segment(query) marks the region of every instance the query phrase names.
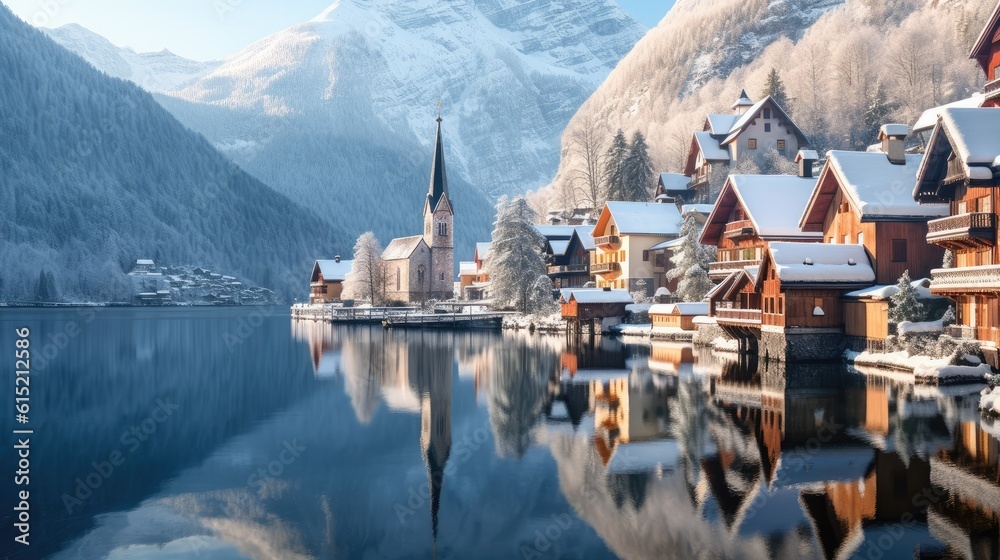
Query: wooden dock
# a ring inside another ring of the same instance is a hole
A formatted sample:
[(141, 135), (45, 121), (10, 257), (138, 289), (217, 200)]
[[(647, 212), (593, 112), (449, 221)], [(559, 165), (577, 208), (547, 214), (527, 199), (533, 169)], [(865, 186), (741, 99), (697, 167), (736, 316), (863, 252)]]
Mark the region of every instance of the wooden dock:
[(386, 318), (382, 323), (384, 328), (425, 329), (485, 330), (501, 330), (503, 323), (503, 315), (499, 314), (439, 314), (416, 313), (412, 314), (402, 314)]
[(401, 308), (359, 308), (328, 305), (315, 305), (297, 304), (291, 308), (291, 316), (295, 319), (327, 322), (333, 324), (380, 325), (386, 328), (475, 330), (502, 330), (503, 315), (499, 313), (426, 313), (415, 307)]

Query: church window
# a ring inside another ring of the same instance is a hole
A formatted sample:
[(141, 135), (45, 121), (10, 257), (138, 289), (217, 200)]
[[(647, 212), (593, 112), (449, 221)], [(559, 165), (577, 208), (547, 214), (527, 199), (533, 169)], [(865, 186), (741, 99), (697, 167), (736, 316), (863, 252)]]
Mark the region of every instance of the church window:
[(421, 265), (418, 269), (418, 283), (423, 284), (424, 280), (424, 273), (425, 271), (423, 266)]
[(396, 281), (396, 289), (397, 291), (401, 290), (401, 269), (397, 268)]
[(438, 235), (441, 236), (447, 236), (448, 234), (448, 226), (446, 222), (440, 222), (438, 225)]

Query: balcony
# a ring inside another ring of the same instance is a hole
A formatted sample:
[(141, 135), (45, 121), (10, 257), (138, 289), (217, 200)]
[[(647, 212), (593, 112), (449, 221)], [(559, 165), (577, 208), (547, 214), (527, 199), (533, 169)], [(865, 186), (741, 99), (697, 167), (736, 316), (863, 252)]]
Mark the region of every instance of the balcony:
[(591, 273), (603, 275), (616, 274), (621, 274), (621, 264), (617, 262), (608, 262), (606, 263), (597, 263), (590, 266)]
[(549, 275), (575, 275), (586, 274), (590, 271), (588, 265), (582, 264), (577, 264), (573, 265), (569, 265), (549, 266), (547, 270)]
[(728, 239), (737, 239), (750, 237), (754, 236), (754, 229), (752, 223), (748, 220), (741, 220), (727, 224), (724, 234), (724, 237)]
[(595, 244), (600, 247), (609, 248), (616, 250), (621, 247), (621, 240), (620, 236), (616, 235), (610, 235), (608, 236), (596, 237), (594, 240)]
[(761, 310), (751, 309), (735, 309), (717, 308), (715, 311), (715, 316), (718, 322), (722, 323), (744, 325), (760, 325), (762, 322), (762, 314)]
[(995, 293), (1000, 292), (1000, 265), (987, 265), (980, 266), (932, 270), (931, 292), (940, 295), (958, 294)]
[(987, 99), (993, 99), (1000, 98), (1000, 78), (999, 78), (985, 84), (983, 89), (983, 93), (985, 94)]
[(927, 239), (928, 243), (935, 244), (950, 250), (981, 250), (994, 246), (996, 242), (997, 215), (993, 213), (967, 213), (929, 221)]
[(709, 264), (709, 276), (714, 280), (721, 280), (733, 273), (742, 270), (748, 266), (758, 266), (762, 263), (760, 259), (750, 260), (727, 261), (717, 262)]
[(707, 185), (709, 181), (710, 168), (707, 165), (696, 170), (694, 174), (691, 177), (691, 181), (688, 188), (695, 189)]

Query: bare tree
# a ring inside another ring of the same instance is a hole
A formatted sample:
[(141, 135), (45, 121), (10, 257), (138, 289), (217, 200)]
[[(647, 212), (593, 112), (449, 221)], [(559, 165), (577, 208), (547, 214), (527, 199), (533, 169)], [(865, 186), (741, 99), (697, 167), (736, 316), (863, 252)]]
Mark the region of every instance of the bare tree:
[(578, 167), (571, 173), (570, 180), (577, 200), (592, 208), (598, 208), (602, 206), (606, 197), (606, 189), (604, 183), (604, 176), (606, 149), (604, 140), (605, 132), (599, 124), (597, 117), (589, 119), (572, 133), (571, 153), (576, 156), (579, 161)]
[(345, 291), (352, 297), (369, 302), (374, 306), (383, 305), (386, 299), (387, 269), (382, 257), (383, 248), (373, 232), (366, 232), (357, 239), (354, 248), (354, 259), (351, 270), (345, 281)]

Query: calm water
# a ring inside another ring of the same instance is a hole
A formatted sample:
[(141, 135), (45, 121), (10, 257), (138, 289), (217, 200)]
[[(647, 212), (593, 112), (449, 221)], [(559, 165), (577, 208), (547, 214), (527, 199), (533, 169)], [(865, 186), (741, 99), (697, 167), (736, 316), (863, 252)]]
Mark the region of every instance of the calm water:
[[(0, 311), (0, 355), (13, 356), (15, 326), (32, 328), (31, 547), (12, 546), (13, 456), (5, 450), (2, 462), (3, 558), (168, 559), (442, 558), (997, 558), (1000, 553), (1000, 445), (993, 434), (1000, 430), (976, 412), (979, 387), (918, 388), (897, 379), (850, 373), (837, 364), (787, 370), (732, 364), (674, 343), (632, 347), (606, 340), (598, 349), (568, 350), (561, 339), (492, 334), (405, 333), (291, 322), (285, 310), (112, 310)], [(1, 415), (10, 450), (13, 411)]]

